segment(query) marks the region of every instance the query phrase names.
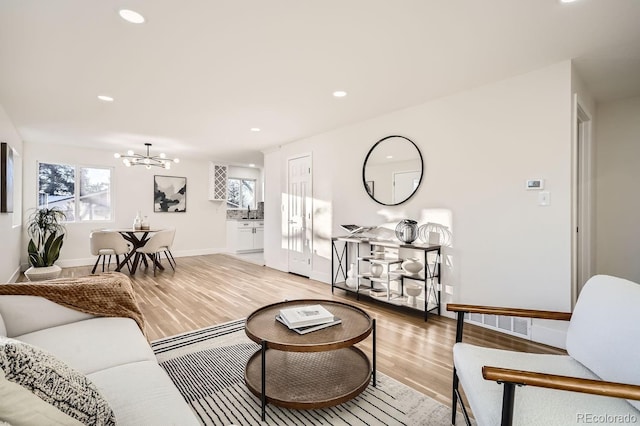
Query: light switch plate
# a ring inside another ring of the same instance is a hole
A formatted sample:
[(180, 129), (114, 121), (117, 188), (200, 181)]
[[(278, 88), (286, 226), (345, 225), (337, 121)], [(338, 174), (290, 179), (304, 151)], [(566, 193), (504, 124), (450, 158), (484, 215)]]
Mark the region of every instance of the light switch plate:
[(538, 204), (541, 206), (549, 206), (550, 204), (550, 192), (548, 191), (541, 191), (538, 195)]

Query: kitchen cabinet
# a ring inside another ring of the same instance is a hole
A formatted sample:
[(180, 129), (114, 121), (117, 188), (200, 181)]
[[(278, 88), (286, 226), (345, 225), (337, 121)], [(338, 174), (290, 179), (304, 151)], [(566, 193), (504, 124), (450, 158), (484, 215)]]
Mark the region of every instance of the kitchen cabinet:
[(261, 218), (260, 220), (227, 220), (227, 244), (229, 251), (237, 253), (243, 252), (262, 251), (264, 247), (264, 222)]

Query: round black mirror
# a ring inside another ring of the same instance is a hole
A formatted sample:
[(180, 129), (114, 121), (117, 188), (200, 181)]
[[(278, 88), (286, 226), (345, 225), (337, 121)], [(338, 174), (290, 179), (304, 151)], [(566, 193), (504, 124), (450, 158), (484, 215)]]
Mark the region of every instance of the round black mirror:
[(423, 159), (420, 151), (414, 142), (405, 137), (396, 135), (385, 137), (377, 142), (369, 151), (364, 162), (362, 175), (365, 190), (371, 198), (380, 204), (389, 206), (398, 205), (406, 201), (414, 195), (422, 181), (423, 173)]

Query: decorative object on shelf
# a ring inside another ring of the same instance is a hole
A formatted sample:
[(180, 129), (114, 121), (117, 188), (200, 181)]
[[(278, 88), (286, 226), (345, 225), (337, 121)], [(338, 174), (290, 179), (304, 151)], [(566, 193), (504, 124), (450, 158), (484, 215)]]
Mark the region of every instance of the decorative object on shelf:
[(146, 149), (146, 154), (136, 154), (133, 150), (129, 150), (126, 154), (115, 153), (113, 157), (120, 159), (121, 157), (123, 162), (127, 167), (140, 165), (145, 166), (148, 170), (152, 166), (157, 167), (161, 167), (166, 169), (170, 169), (172, 163), (180, 163), (178, 158), (171, 159), (166, 157), (165, 153), (160, 153), (159, 156), (154, 156), (150, 155), (150, 151), (151, 143), (145, 143)]
[(150, 228), (150, 223), (148, 219), (148, 216), (144, 216), (144, 217), (141, 223), (141, 230), (149, 230)]
[(413, 257), (405, 259), (402, 263), (402, 268), (406, 273), (411, 274), (417, 274), (421, 272), (424, 268), (424, 264), (418, 258)]
[(186, 177), (165, 176), (155, 175), (154, 178), (154, 212), (186, 212), (186, 200), (187, 192)]
[(357, 285), (357, 281), (355, 275), (355, 270), (354, 272), (355, 264), (351, 262), (349, 269), (347, 273), (347, 277), (345, 283), (347, 287), (351, 288), (355, 288)]
[(384, 266), (378, 263), (372, 263), (370, 267), (370, 271), (372, 276), (377, 278), (381, 276), (384, 270)]
[(404, 286), (406, 292), (408, 296), (407, 303), (411, 305), (416, 305), (417, 299), (416, 301), (416, 297), (420, 295), (422, 292), (422, 286), (417, 285), (413, 284), (408, 284)]
[(138, 211), (136, 217), (134, 218), (133, 227), (134, 230), (141, 230), (142, 228), (142, 219), (140, 211)]
[(385, 137), (374, 144), (365, 158), (362, 171), (362, 180), (364, 188), (368, 195), (379, 204), (392, 206), (401, 204), (411, 198), (416, 192), (423, 178), (423, 160), (422, 155), (416, 144), (408, 138), (396, 135)]
[(443, 225), (436, 223), (432, 223), (430, 222), (420, 226), (418, 230), (418, 236), (421, 241), (426, 244), (435, 245), (449, 246), (451, 242), (451, 233), (447, 227)]
[(418, 226), (416, 220), (406, 219), (402, 219), (398, 224), (395, 229), (395, 233), (397, 238), (401, 241), (409, 244), (413, 242), (417, 239), (418, 235)]
[(373, 252), (373, 258), (379, 260), (383, 260), (385, 257), (385, 250), (383, 246), (375, 246)]
[(25, 276), (31, 281), (43, 280), (57, 278), (61, 272), (61, 268), (53, 263), (59, 258), (59, 256), (66, 230), (62, 223), (66, 218), (65, 213), (56, 207), (50, 208), (41, 208), (35, 211), (29, 218), (27, 222), (27, 232), (30, 237), (28, 245), (28, 256), (31, 267), (25, 271)]

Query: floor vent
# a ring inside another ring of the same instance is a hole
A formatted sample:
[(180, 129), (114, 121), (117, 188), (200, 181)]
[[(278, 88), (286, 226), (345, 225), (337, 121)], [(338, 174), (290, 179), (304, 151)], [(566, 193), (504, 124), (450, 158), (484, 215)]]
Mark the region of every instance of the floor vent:
[(531, 319), (527, 318), (494, 315), (486, 314), (468, 313), (464, 315), (466, 321), (476, 325), (524, 338), (530, 339)]

